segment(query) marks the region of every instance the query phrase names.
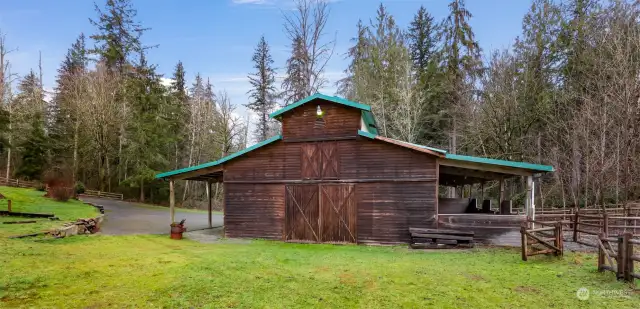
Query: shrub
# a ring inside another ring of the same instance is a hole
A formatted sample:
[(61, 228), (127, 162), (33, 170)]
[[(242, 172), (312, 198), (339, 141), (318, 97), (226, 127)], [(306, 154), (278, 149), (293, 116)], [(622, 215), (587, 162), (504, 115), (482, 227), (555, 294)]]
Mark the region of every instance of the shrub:
[(76, 182), (74, 189), (76, 194), (81, 194), (85, 193), (86, 188), (82, 182)]
[(66, 202), (67, 201), (72, 197), (74, 196), (73, 191), (74, 193), (74, 189), (72, 188), (58, 186), (56, 187), (50, 187), (49, 190), (48, 194), (50, 197), (62, 202)]
[(42, 192), (46, 191), (46, 185), (43, 183), (38, 181), (38, 182), (35, 183), (35, 189), (38, 191), (44, 191)]

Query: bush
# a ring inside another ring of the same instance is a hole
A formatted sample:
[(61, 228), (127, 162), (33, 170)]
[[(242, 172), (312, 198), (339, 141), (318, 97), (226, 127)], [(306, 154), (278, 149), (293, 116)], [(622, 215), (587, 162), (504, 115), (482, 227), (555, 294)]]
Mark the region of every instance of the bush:
[(75, 193), (77, 194), (81, 194), (85, 193), (86, 188), (82, 182), (76, 182), (74, 189)]
[(38, 182), (35, 183), (35, 189), (38, 191), (44, 191), (42, 192), (46, 191), (46, 185), (43, 183), (38, 181)]
[(53, 198), (59, 201), (64, 202), (68, 201), (70, 198), (74, 196), (73, 191), (74, 193), (73, 188), (70, 188), (58, 186), (56, 187), (50, 187), (48, 193), (49, 197)]

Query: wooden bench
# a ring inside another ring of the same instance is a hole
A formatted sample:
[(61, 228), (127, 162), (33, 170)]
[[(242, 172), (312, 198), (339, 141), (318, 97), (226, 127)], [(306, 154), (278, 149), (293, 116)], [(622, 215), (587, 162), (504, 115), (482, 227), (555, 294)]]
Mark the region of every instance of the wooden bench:
[(474, 236), (474, 232), (469, 232), (452, 230), (436, 229), (414, 228), (409, 228), (411, 236), (411, 248), (418, 249), (430, 249), (453, 248), (457, 248), (461, 247), (468, 248), (472, 248), (474, 244), (473, 240)]

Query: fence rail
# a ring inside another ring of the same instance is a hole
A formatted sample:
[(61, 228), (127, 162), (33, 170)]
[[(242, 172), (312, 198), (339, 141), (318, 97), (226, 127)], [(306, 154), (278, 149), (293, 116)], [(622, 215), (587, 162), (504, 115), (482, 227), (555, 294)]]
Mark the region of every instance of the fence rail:
[(598, 272), (610, 271), (616, 274), (616, 279), (634, 283), (634, 279), (640, 279), (640, 273), (635, 272), (634, 262), (640, 262), (640, 256), (634, 254), (634, 246), (640, 245), (640, 239), (633, 239), (633, 233), (627, 232), (614, 237), (608, 237), (602, 232), (598, 238)]
[(85, 191), (82, 195), (86, 196), (103, 198), (116, 199), (123, 200), (123, 194), (93, 190), (85, 190)]
[[(27, 181), (15, 179), (0, 178), (0, 185), (5, 186), (24, 188), (32, 188), (36, 187), (36, 182), (31, 181)], [(82, 195), (94, 197), (106, 198), (123, 200), (123, 194), (117, 193), (100, 191), (96, 190), (86, 190)], [(72, 188), (68, 188), (72, 190)]]
[[(526, 262), (529, 256), (543, 254), (553, 254), (557, 256), (563, 256), (563, 224), (560, 222), (545, 222), (541, 221), (527, 220), (521, 227), (522, 253), (522, 260)], [(534, 224), (542, 227), (533, 228)]]
[(30, 188), (35, 187), (35, 182), (15, 179), (0, 178), (0, 185), (13, 187), (26, 188)]

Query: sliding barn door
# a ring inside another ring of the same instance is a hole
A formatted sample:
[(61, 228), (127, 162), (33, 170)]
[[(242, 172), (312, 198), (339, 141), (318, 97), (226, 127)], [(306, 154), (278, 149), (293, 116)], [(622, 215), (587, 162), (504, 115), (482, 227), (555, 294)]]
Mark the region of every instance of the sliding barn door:
[(285, 240), (301, 240), (321, 242), (319, 224), (319, 198), (317, 185), (287, 185), (285, 189), (286, 190), (285, 209)]
[(321, 218), (320, 225), (321, 236), (323, 242), (357, 242), (357, 211), (355, 195), (355, 186), (352, 184), (324, 184), (319, 186), (320, 194), (320, 214)]
[(297, 240), (319, 242), (357, 242), (357, 210), (355, 188), (353, 184), (312, 184), (308, 185), (286, 185), (285, 218), (285, 240)]

